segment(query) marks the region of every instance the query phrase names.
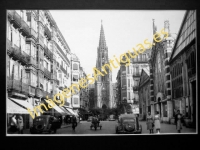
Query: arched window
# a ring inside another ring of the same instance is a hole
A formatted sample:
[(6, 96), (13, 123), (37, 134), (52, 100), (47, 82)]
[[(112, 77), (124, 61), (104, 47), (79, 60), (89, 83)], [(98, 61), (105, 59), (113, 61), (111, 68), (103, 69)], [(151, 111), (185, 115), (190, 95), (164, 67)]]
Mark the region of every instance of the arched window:
[(78, 65), (77, 64), (73, 64), (73, 70), (78, 70)]

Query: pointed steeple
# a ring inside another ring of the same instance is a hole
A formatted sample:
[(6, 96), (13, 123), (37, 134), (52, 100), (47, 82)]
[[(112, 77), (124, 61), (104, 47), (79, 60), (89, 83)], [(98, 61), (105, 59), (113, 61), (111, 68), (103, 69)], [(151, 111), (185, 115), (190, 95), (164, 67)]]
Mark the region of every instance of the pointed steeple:
[(155, 19), (153, 19), (153, 35), (156, 33), (157, 29), (157, 28), (154, 23), (155, 21)]
[(99, 46), (100, 50), (102, 48), (106, 48), (106, 42), (104, 32), (102, 21), (101, 19), (101, 28), (100, 33)]

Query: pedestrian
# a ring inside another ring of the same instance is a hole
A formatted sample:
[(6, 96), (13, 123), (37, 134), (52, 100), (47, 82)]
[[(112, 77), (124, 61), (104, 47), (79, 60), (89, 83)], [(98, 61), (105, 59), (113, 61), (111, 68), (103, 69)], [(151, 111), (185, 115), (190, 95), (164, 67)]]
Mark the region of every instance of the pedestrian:
[(182, 125), (183, 117), (181, 113), (180, 114), (180, 110), (177, 110), (177, 114), (175, 116), (175, 120), (176, 128), (179, 134), (180, 132), (181, 134)]
[(9, 130), (8, 128), (8, 132), (13, 133), (17, 132), (18, 128), (17, 130), (17, 124), (16, 115), (14, 114), (11, 119), (11, 125)]
[(160, 133), (160, 116), (158, 111), (156, 111), (156, 116), (155, 114), (154, 120), (155, 128), (157, 133)]
[(76, 125), (77, 127), (77, 120), (75, 116), (72, 116), (72, 128), (74, 132), (75, 130)]
[(150, 112), (148, 112), (147, 119), (146, 118), (147, 130), (149, 130), (151, 135), (152, 132), (153, 133), (154, 124), (153, 117)]
[(18, 132), (19, 134), (23, 134), (23, 125), (24, 127), (23, 121), (23, 117), (20, 115), (18, 115), (17, 120)]

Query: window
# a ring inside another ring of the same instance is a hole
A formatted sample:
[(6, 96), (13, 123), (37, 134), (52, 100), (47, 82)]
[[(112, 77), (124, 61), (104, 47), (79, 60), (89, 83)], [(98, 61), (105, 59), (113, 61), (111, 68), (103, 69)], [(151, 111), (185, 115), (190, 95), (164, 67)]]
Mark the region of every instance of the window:
[(46, 83), (46, 90), (48, 93), (48, 80)]
[(14, 78), (15, 80), (19, 80), (19, 67), (17, 63), (15, 64), (14, 65), (14, 74), (13, 72)]
[(31, 44), (26, 44), (26, 52), (29, 56), (30, 54)]
[(130, 73), (129, 70), (129, 66), (125, 67), (127, 68), (127, 73), (129, 74)]
[(74, 104), (78, 104), (78, 98), (74, 98)]
[(73, 80), (74, 82), (78, 82), (78, 75), (73, 75)]
[(122, 81), (122, 87), (125, 87), (126, 85), (126, 78), (123, 78)]
[(128, 79), (128, 87), (130, 87), (130, 79)]
[(24, 37), (21, 35), (20, 34), (21, 38), (21, 49), (22, 51), (26, 51), (26, 46), (25, 48), (26, 44), (26, 40), (25, 37)]
[(37, 86), (37, 77), (35, 73), (31, 72), (31, 85), (35, 87)]
[(22, 71), (22, 82), (28, 84), (27, 74), (25, 70), (25, 68), (23, 68)]
[(135, 67), (136, 71), (136, 75), (139, 75), (139, 67), (137, 67), (139, 66)]
[(77, 64), (73, 64), (73, 70), (78, 70), (78, 65)]

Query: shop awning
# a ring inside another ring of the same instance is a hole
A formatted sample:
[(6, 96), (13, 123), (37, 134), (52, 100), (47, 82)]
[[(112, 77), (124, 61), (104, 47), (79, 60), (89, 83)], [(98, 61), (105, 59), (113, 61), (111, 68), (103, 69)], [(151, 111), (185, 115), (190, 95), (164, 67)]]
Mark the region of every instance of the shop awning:
[(66, 115), (71, 115), (71, 113), (64, 108), (62, 107), (58, 107), (61, 109), (65, 112)]
[[(65, 114), (65, 112), (58, 106), (52, 101), (51, 104), (49, 101), (45, 100), (47, 103), (51, 105), (51, 107), (53, 107), (57, 112), (61, 114)], [(55, 106), (52, 106), (52, 102), (53, 104)]]
[(8, 98), (11, 100), (21, 105), (27, 109), (28, 108), (32, 110), (33, 110), (33, 106), (31, 104), (24, 100), (15, 99), (13, 98)]
[(29, 114), (29, 112), (25, 109), (20, 106), (9, 99), (7, 99), (7, 113), (9, 113), (13, 114), (11, 113), (16, 114)]
[(71, 109), (67, 107), (64, 108), (66, 109), (72, 114), (76, 116), (78, 116), (78, 114), (77, 114)]

